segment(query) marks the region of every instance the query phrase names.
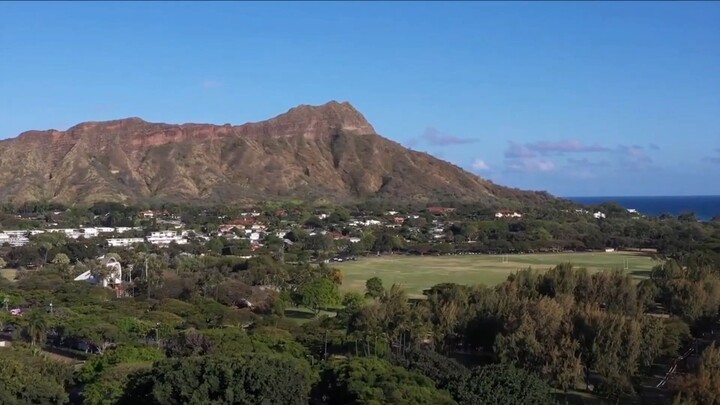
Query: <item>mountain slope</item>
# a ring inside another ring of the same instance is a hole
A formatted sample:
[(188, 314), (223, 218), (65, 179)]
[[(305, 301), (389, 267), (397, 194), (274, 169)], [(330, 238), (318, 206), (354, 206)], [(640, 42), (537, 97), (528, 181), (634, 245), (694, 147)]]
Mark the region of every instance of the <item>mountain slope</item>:
[(319, 199), (338, 202), (365, 198), (389, 198), (420, 201), (455, 200), (493, 200), (499, 198), (514, 198), (540, 200), (551, 198), (546, 193), (530, 193), (501, 187), (427, 154), (409, 150), (394, 142), (380, 136), (361, 114), (349, 104), (333, 102), (320, 106), (300, 106), (269, 120), (237, 126), (200, 124), (172, 125), (146, 122), (138, 118), (79, 124), (65, 131), (28, 131), (13, 139), (0, 141), (0, 199), (16, 203), (44, 199), (67, 203), (90, 203), (98, 201), (140, 202), (149, 200), (197, 202), (240, 202), (284, 198)]

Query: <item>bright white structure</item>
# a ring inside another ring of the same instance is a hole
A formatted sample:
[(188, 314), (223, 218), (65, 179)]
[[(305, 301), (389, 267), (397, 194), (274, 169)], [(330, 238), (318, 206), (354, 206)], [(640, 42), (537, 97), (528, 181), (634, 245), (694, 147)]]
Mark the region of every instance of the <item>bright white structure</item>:
[(602, 219), (606, 218), (606, 215), (603, 213), (598, 211), (598, 212), (593, 213), (593, 217), (597, 219)]
[(24, 234), (10, 233), (14, 231), (7, 231), (5, 232), (0, 232), (0, 246), (6, 243), (14, 247), (23, 246), (29, 243), (29, 239)]
[(515, 212), (497, 212), (495, 215), (496, 218), (504, 218), (502, 217), (509, 218), (521, 218), (522, 216), (522, 214)]
[(120, 263), (113, 257), (102, 257), (102, 265), (106, 267), (108, 271), (108, 275), (105, 279), (101, 279), (98, 277), (91, 274), (92, 272), (89, 270), (76, 277), (74, 281), (84, 281), (94, 285), (100, 285), (104, 287), (114, 287), (122, 284), (122, 269)]
[(137, 243), (143, 243), (145, 242), (144, 238), (111, 238), (107, 240), (109, 246), (118, 247), (127, 247)]
[(168, 245), (173, 242), (180, 244), (187, 244), (188, 240), (184, 237), (180, 235), (175, 231), (161, 231), (157, 232), (151, 232), (150, 236), (146, 237), (148, 242), (156, 245)]

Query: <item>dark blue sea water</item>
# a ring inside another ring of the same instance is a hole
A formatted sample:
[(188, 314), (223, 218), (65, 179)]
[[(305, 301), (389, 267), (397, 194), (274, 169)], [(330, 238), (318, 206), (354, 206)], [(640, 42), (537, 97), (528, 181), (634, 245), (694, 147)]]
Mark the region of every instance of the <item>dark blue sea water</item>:
[(649, 196), (645, 197), (565, 197), (568, 199), (581, 204), (594, 205), (606, 202), (614, 202), (628, 209), (635, 209), (642, 214), (650, 216), (658, 216), (664, 214), (670, 214), (676, 216), (685, 212), (694, 212), (698, 219), (706, 221), (720, 215), (720, 196), (661, 196), (653, 197)]

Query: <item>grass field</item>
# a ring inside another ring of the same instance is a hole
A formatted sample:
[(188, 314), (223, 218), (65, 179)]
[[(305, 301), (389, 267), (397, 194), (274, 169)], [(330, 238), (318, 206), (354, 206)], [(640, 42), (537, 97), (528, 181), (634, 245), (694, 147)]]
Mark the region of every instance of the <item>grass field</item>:
[(14, 281), (17, 273), (17, 269), (12, 269), (9, 268), (5, 269), (0, 269), (0, 277), (3, 277), (7, 279), (7, 280)]
[(416, 256), (395, 255), (360, 258), (356, 261), (333, 264), (341, 269), (344, 277), (341, 290), (363, 292), (366, 280), (373, 277), (380, 277), (386, 287), (395, 283), (399, 284), (411, 294), (420, 294), (422, 290), (437, 284), (446, 282), (471, 285), (481, 284), (494, 285), (506, 280), (507, 276), (515, 271), (529, 267), (540, 270), (546, 270), (559, 263), (572, 262), (577, 268), (584, 267), (591, 271), (597, 271), (624, 268), (626, 259), (628, 264), (628, 273), (636, 277), (645, 277), (650, 269), (657, 263), (644, 254), (619, 252), (592, 253), (523, 254), (507, 255), (508, 262), (503, 262), (503, 255)]

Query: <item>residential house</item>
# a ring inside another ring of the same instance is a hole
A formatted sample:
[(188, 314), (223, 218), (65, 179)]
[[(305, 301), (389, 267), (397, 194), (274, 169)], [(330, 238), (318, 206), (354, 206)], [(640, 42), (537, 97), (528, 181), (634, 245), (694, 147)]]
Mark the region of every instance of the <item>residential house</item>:
[(188, 239), (179, 234), (175, 231), (159, 231), (157, 232), (153, 232), (146, 238), (148, 242), (157, 245), (168, 245), (173, 242), (180, 244), (188, 244)]
[(349, 240), (349, 237), (344, 235), (340, 232), (330, 232), (330, 234), (334, 240)]
[(29, 239), (24, 232), (20, 234), (13, 231), (5, 231), (0, 233), (0, 245), (7, 243), (11, 246), (16, 247), (23, 246), (29, 243)]
[(234, 224), (230, 223), (231, 224), (223, 224), (219, 226), (218, 231), (223, 234), (227, 233), (231, 233), (235, 230), (237, 229), (237, 230), (241, 231), (245, 230), (245, 226), (243, 225)]
[(138, 243), (144, 243), (146, 239), (142, 238), (108, 238), (107, 241), (108, 245), (114, 247), (128, 247)]

